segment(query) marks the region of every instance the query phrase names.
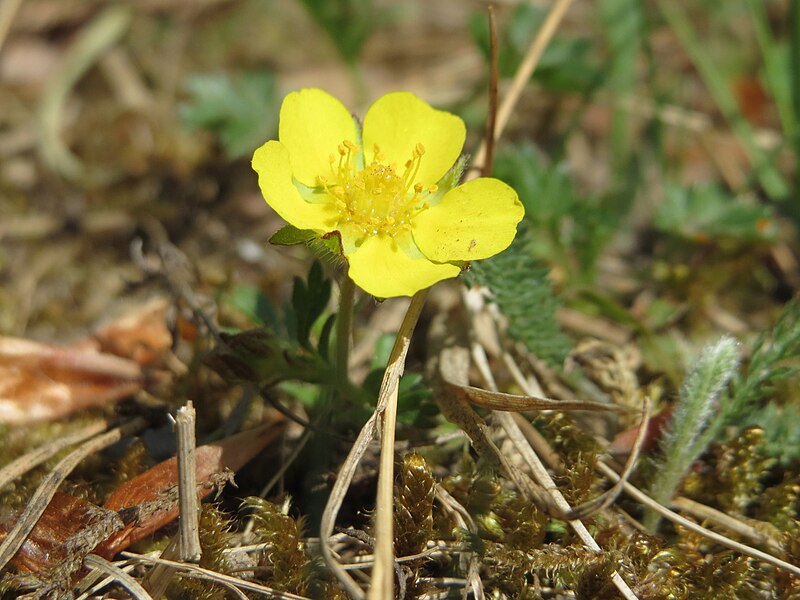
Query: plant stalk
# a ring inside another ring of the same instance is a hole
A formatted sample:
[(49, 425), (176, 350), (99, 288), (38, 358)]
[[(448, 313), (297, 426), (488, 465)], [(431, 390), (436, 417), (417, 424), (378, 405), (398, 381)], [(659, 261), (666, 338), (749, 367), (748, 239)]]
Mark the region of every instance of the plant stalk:
[(394, 537), (393, 494), (394, 472), (394, 449), (399, 381), (404, 369), (406, 357), (414, 328), (417, 322), (429, 290), (425, 289), (416, 293), (412, 299), (399, 331), (387, 365), (379, 394), (376, 411), (382, 415), (381, 440), (381, 448), (376, 506), (375, 535), (376, 541), (374, 551), (375, 561), (368, 598), (372, 600), (380, 600), (394, 597)]
[(349, 385), (349, 353), (352, 330), (353, 310), (355, 291), (355, 284), (349, 276), (345, 276), (340, 285), (339, 309), (336, 320), (336, 353), (335, 357), (336, 379), (339, 385), (339, 389), (346, 389)]

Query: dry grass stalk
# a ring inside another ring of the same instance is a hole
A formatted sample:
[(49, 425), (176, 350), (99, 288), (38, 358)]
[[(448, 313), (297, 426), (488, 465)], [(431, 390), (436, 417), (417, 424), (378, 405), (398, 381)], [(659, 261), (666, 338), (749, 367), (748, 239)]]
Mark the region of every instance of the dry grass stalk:
[(0, 470), (0, 490), (6, 485), (44, 462), (62, 450), (74, 444), (82, 442), (106, 430), (108, 426), (107, 421), (101, 420), (85, 426), (76, 431), (60, 437), (29, 452), (9, 463)]
[[(544, 51), (557, 30), (560, 23), (573, 0), (557, 0), (552, 6), (536, 36), (529, 47), (499, 108), (494, 128), (494, 142), (500, 138), (515, 108), (521, 94), (531, 77)], [(483, 166), (487, 161), (487, 144), (485, 140), (476, 154), (466, 179), (472, 179), (483, 170)]]
[[(321, 552), (326, 563), (351, 597), (359, 599), (365, 598), (363, 591), (337, 560), (332, 549), (330, 540), (338, 513), (359, 463), (375, 434), (379, 420), (383, 420), (382, 456), (380, 477), (376, 505), (376, 531), (388, 532), (387, 546), (381, 546), (382, 553), (376, 548), (376, 569), (389, 569), (389, 577), (384, 577), (379, 571), (380, 579), (376, 580), (373, 572), (373, 582), (382, 581), (381, 587), (385, 592), (386, 578), (389, 586), (393, 587), (394, 560), (392, 543), (393, 523), (393, 483), (394, 425), (396, 416), (398, 385), (403, 371), (412, 333), (418, 319), (428, 290), (423, 290), (414, 296), (399, 331), (386, 368), (375, 410), (363, 427), (341, 467), (332, 489), (321, 520), (320, 531)], [(387, 437), (387, 419), (391, 420), (391, 431)], [(388, 448), (387, 461), (383, 457), (383, 448)]]
[(103, 558), (93, 554), (88, 554), (84, 560), (84, 565), (93, 570), (110, 576), (127, 589), (136, 600), (153, 600), (152, 596), (143, 588), (139, 582), (130, 575), (112, 563)]
[(124, 558), (147, 563), (167, 566), (181, 572), (182, 576), (199, 578), (218, 583), (230, 589), (245, 590), (264, 595), (269, 598), (292, 600), (309, 600), (307, 597), (277, 590), (239, 578), (209, 570), (190, 563), (185, 563), (127, 552), (120, 553)]
[[(796, 576), (800, 576), (800, 568), (769, 554), (731, 539), (725, 536), (707, 529), (685, 518), (662, 505), (651, 498), (631, 484), (626, 482), (623, 486), (626, 493), (633, 498), (647, 507), (657, 512), (663, 517), (712, 541), (733, 550), (790, 572)], [(610, 467), (601, 461), (596, 464), (598, 469), (615, 482), (619, 480), (619, 475)]]
[[(633, 451), (626, 464), (622, 476), (616, 481), (614, 486), (599, 497), (573, 509), (558, 489), (549, 473), (532, 447), (527, 441), (513, 415), (505, 412), (494, 411), (494, 417), (506, 433), (527, 464), (539, 486), (545, 489), (555, 506), (566, 515), (573, 516), (567, 521), (586, 546), (597, 552), (603, 552), (583, 523), (575, 517), (586, 515), (606, 507), (612, 503), (622, 490), (626, 479), (631, 473), (646, 433), (650, 409), (650, 401), (645, 397), (642, 422)], [(473, 343), (473, 356), (479, 357), (478, 366), (487, 386), (496, 391), (497, 387), (482, 346), (477, 343)], [(616, 570), (611, 576), (612, 581), (624, 598), (633, 600), (637, 597)], [(524, 377), (517, 380), (525, 392), (532, 395), (535, 391)]]

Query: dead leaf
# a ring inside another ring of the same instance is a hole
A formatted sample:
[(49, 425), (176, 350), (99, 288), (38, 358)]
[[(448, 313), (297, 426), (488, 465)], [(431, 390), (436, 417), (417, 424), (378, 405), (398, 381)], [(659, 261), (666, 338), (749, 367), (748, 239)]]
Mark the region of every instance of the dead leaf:
[(135, 308), (101, 328), (92, 337), (99, 343), (100, 349), (104, 352), (130, 359), (143, 366), (149, 366), (157, 362), (172, 345), (172, 336), (166, 324), (166, 314), (170, 304), (167, 299), (159, 297), (151, 300)]
[[(123, 528), (123, 521), (116, 512), (102, 508), (86, 500), (57, 491), (52, 500), (12, 561), (18, 571), (45, 575), (49, 574), (56, 565), (70, 561), (75, 555), (84, 556), (90, 552), (102, 541), (114, 532)], [(0, 525), (0, 543), (6, 538), (7, 533), (6, 529), (11, 529), (18, 512)], [(82, 561), (74, 561), (78, 567)]]
[[(121, 485), (108, 499), (103, 507), (65, 493), (57, 492), (28, 537), (11, 561), (20, 572), (47, 577), (57, 568), (62, 575), (69, 576), (78, 571), (84, 557), (91, 552), (109, 558), (171, 522), (178, 516), (178, 485), (177, 462), (174, 456)], [(202, 498), (231, 479), (231, 474), (241, 468), (283, 432), (284, 424), (282, 417), (278, 416), (272, 422), (196, 449), (198, 492)], [(18, 513), (0, 521), (0, 544), (10, 530)]]
[[(671, 418), (673, 409), (673, 405), (671, 405), (658, 414), (649, 418), (647, 426), (647, 433), (641, 445), (641, 452), (645, 453), (654, 449), (659, 442)], [(608, 449), (610, 453), (617, 455), (622, 455), (630, 453), (633, 447), (640, 430), (641, 425), (620, 432), (610, 444)]]
[(85, 408), (113, 402), (139, 391), (143, 384), (141, 368), (136, 362), (101, 352), (85, 344), (65, 347), (40, 343), (18, 338), (0, 337), (0, 423), (22, 425), (45, 420), (54, 420), (79, 411)]

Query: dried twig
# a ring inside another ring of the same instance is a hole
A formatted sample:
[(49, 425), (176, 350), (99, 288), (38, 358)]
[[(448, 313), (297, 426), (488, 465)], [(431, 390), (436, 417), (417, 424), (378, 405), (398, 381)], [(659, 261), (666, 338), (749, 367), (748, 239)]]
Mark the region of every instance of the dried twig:
[[(457, 523), (462, 529), (466, 529), (476, 536), (478, 535), (478, 528), (472, 517), (466, 509), (454, 498), (440, 485), (436, 485), (435, 491), (437, 499), (448, 512), (455, 518)], [(467, 580), (474, 594), (475, 600), (484, 600), (485, 594), (482, 581), (480, 577), (480, 555), (476, 552), (469, 552), (469, 564), (467, 570)]]
[[(166, 564), (156, 564), (146, 575), (143, 580), (143, 585), (155, 598), (161, 598), (174, 578), (176, 571), (175, 569)], [(180, 534), (179, 532), (171, 537), (166, 547), (159, 553), (159, 558), (166, 560), (180, 559)]]
[[(528, 82), (536, 67), (540, 58), (556, 31), (572, 0), (556, 0), (536, 36), (532, 41), (499, 108), (495, 130), (495, 140), (500, 138), (518, 101), (523, 89)], [(487, 151), (485, 142), (479, 149), (474, 159), (470, 172), (480, 172), (487, 161)]]
[(672, 507), (705, 521), (713, 523), (752, 541), (753, 543), (766, 545), (774, 554), (784, 554), (784, 550), (776, 539), (767, 535), (752, 525), (711, 507), (697, 502), (685, 497), (678, 496), (669, 501)]
[(490, 37), (490, 70), (489, 93), (489, 107), (484, 140), (485, 158), (481, 167), (481, 177), (490, 177), (493, 166), (495, 143), (496, 139), (495, 134), (498, 106), (498, 46), (497, 31), (494, 6), (490, 4), (487, 8)]
[[(618, 496), (622, 489), (622, 485), (616, 485), (596, 499), (574, 509), (568, 503), (556, 486), (552, 478), (536, 453), (526, 440), (519, 426), (511, 414), (503, 412), (494, 412), (495, 417), (519, 452), (530, 469), (536, 482), (545, 489), (555, 506), (566, 515), (573, 516), (567, 521), (586, 546), (598, 553), (602, 550), (583, 523), (575, 517), (590, 513), (606, 507)], [(480, 370), (490, 388), (497, 389), (496, 384), (486, 361), (483, 349), (479, 344), (473, 344), (473, 353), (483, 357), (478, 364), (482, 367)], [(637, 597), (616, 570), (611, 576), (613, 584), (626, 599), (636, 599)], [(649, 413), (650, 403), (646, 398), (641, 429), (645, 430)], [(623, 474), (625, 478), (630, 475), (636, 460), (629, 460)], [(532, 390), (525, 379), (522, 379), (523, 390), (530, 394), (537, 390)], [(644, 434), (640, 431), (636, 446), (636, 456), (644, 438)], [(619, 481), (626, 481), (623, 477)]]
[(196, 462), (195, 453), (195, 428), (196, 414), (191, 401), (187, 401), (186, 405), (178, 410), (175, 422), (177, 437), (177, 452), (179, 507), (180, 556), (182, 561), (198, 562), (201, 555), (201, 549), (199, 535), (199, 506), (197, 494)]

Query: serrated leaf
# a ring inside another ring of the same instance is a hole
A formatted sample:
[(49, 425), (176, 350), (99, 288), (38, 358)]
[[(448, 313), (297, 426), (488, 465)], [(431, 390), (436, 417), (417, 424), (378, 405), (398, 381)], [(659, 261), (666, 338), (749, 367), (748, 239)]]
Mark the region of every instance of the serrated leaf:
[(800, 420), (800, 408), (795, 404), (787, 404), (781, 405), (774, 403), (767, 403), (754, 417), (754, 423), (764, 430), (764, 451), (769, 455), (777, 458), (784, 462), (800, 459), (800, 429), (797, 425)]
[(314, 261), (309, 272), (307, 283), (296, 276), (293, 291), (291, 304), (296, 322), (296, 333), (298, 342), (304, 347), (310, 348), (310, 336), (311, 328), (326, 308), (331, 296), (331, 282), (324, 278), (319, 262)]
[(760, 421), (759, 413), (766, 409), (756, 404), (773, 392), (777, 383), (797, 376), (800, 371), (798, 360), (800, 356), (800, 301), (794, 299), (785, 306), (776, 324), (771, 330), (763, 332), (755, 341), (750, 360), (744, 375), (734, 382), (732, 397), (724, 408), (725, 425), (732, 424), (746, 427), (753, 419)]

